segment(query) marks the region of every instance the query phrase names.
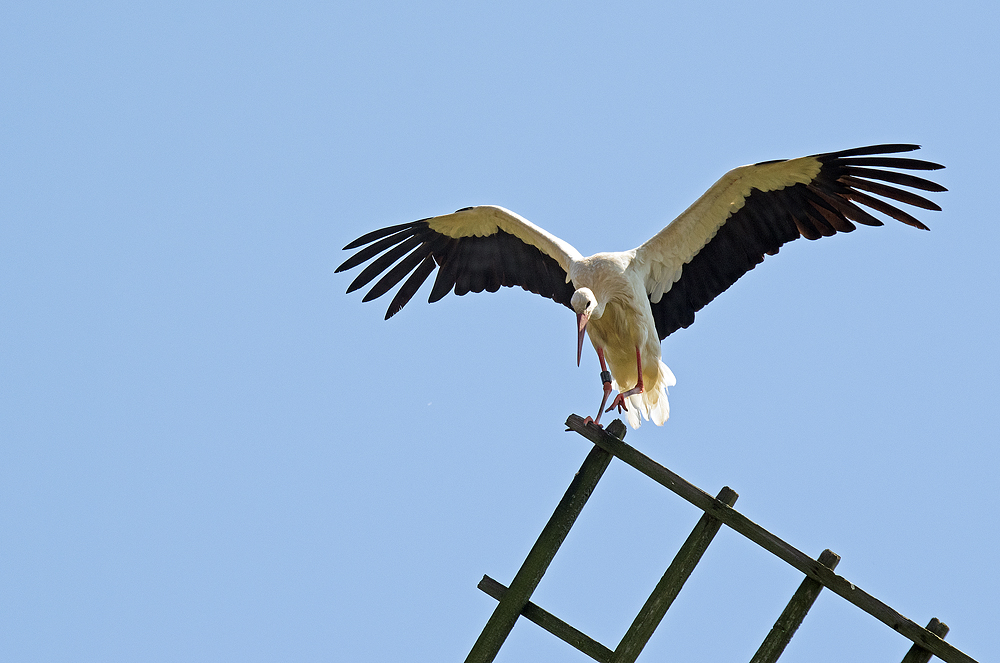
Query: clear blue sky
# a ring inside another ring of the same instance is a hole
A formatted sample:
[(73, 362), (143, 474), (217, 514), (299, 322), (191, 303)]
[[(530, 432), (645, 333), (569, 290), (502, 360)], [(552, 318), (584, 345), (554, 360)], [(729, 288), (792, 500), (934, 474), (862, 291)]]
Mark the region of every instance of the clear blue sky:
[[(745, 277), (662, 345), (677, 380), (668, 425), (629, 431), (627, 441), (710, 493), (731, 485), (745, 514), (812, 556), (829, 547), (844, 557), (837, 572), (921, 624), (936, 615), (952, 627), (948, 640), (981, 661), (997, 660), (998, 410), (996, 167), (1000, 9), (992, 2), (413, 3), (183, 2), (7, 3), (0, 12), (0, 617), (0, 659), (8, 661), (462, 661), (496, 603), (474, 587), (484, 572), (508, 583), (589, 448), (561, 426), (569, 413), (592, 414), (600, 398), (597, 360), (589, 348), (576, 368), (574, 318), (568, 310), (519, 289), (425, 303), (428, 287), (389, 323), (381, 320), (387, 303), (343, 294), (352, 276), (333, 273), (346, 243), (368, 230), (485, 203), (507, 206), (588, 253), (632, 248), (656, 232), (732, 166), (883, 142), (921, 142), (923, 158), (944, 163), (940, 213), (920, 212), (931, 233), (893, 223), (815, 242), (796, 241)], [(612, 465), (535, 596), (537, 603), (613, 647), (700, 513), (620, 463)], [(724, 528), (647, 649), (648, 660), (748, 661), (802, 576)], [(824, 593), (784, 656), (790, 661), (899, 660), (910, 643), (835, 595)], [(585, 657), (527, 622), (517, 626), (499, 661), (574, 662)]]

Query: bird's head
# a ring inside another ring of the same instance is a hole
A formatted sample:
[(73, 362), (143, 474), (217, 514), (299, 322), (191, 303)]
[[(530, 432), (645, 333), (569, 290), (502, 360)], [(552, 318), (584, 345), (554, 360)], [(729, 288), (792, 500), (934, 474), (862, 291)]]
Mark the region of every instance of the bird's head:
[(578, 367), (581, 359), (583, 342), (587, 324), (592, 315), (596, 313), (596, 317), (600, 317), (597, 300), (592, 290), (585, 287), (576, 290), (571, 299), (571, 306), (577, 315), (578, 335)]

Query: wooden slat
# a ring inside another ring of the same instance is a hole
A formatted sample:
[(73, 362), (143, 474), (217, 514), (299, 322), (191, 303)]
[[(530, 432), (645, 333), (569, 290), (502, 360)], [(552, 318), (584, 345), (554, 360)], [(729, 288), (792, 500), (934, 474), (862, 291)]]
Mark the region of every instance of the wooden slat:
[(599, 427), (587, 424), (579, 415), (570, 415), (566, 423), (567, 427), (614, 455), (733, 529), (863, 610), (947, 663), (977, 663), (974, 659), (859, 588), (810, 557), (750, 520), (744, 515), (724, 504)]
[[(822, 584), (810, 577), (806, 577), (802, 582), (779, 617), (752, 659), (750, 663), (774, 663), (780, 656), (803, 620), (823, 588)], [(831, 570), (835, 569), (840, 560), (839, 556), (828, 549), (819, 555), (818, 561)]]
[[(638, 657), (707, 548), (722, 525), (720, 521), (705, 512), (676, 555), (625, 634), (614, 652), (613, 663), (633, 663)], [(716, 499), (732, 507), (739, 495), (728, 487), (723, 487)]]

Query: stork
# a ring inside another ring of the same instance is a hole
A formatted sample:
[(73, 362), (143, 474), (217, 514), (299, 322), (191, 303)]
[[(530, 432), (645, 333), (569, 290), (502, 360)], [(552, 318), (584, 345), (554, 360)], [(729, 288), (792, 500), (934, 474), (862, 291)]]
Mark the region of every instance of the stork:
[[(882, 197), (924, 209), (941, 211), (937, 204), (902, 187), (934, 192), (947, 191), (943, 186), (900, 170), (936, 170), (944, 167), (933, 162), (888, 155), (920, 149), (918, 145), (883, 144), (786, 160), (767, 161), (730, 170), (684, 212), (644, 244), (632, 250), (584, 256), (567, 243), (503, 207), (482, 205), (370, 232), (347, 245), (344, 250), (360, 249), (335, 270), (340, 273), (374, 259), (347, 288), (350, 294), (385, 273), (363, 298), (365, 302), (380, 297), (408, 276), (389, 304), (385, 320), (402, 309), (435, 268), (438, 272), (428, 299), (432, 304), (454, 289), (456, 295), (518, 286), (571, 308), (577, 316), (577, 361), (580, 365), (584, 335), (588, 334), (599, 358), (604, 395), (594, 421), (599, 426), (601, 415), (617, 407), (637, 429), (641, 416), (661, 426), (669, 415), (667, 388), (675, 384), (675, 377), (661, 360), (660, 340), (694, 322), (694, 314), (785, 243), (801, 236), (811, 240), (855, 230), (855, 224), (883, 226), (865, 207), (919, 229), (929, 228)], [(611, 391), (619, 392), (605, 410)]]

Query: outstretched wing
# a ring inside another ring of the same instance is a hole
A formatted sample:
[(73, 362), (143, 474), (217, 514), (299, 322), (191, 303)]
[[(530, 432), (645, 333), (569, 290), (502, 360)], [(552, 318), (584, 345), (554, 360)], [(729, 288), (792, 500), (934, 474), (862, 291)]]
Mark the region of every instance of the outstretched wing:
[(855, 223), (874, 226), (884, 225), (861, 206), (881, 213), (916, 228), (928, 229), (921, 221), (870, 193), (928, 210), (940, 210), (939, 206), (923, 197), (894, 185), (935, 192), (947, 191), (942, 185), (898, 170), (936, 170), (944, 167), (927, 161), (881, 155), (918, 150), (918, 145), (886, 144), (739, 167), (726, 174), (677, 219), (637, 249), (631, 268), (642, 272), (660, 339), (693, 323), (695, 313), (785, 243), (801, 236), (812, 239), (855, 230)]
[(362, 299), (367, 302), (384, 294), (409, 275), (390, 303), (385, 320), (395, 314), (408, 302), (431, 273), (438, 267), (438, 273), (429, 297), (429, 302), (438, 301), (453, 289), (456, 295), (484, 291), (495, 292), (502, 286), (518, 286), (568, 306), (574, 290), (568, 279), (570, 264), (582, 256), (575, 248), (516, 214), (498, 206), (479, 206), (461, 209), (454, 213), (385, 228), (368, 233), (344, 247), (346, 251), (364, 246), (334, 271), (342, 272), (375, 258), (348, 287), (348, 293), (363, 287), (384, 271), (388, 270)]

